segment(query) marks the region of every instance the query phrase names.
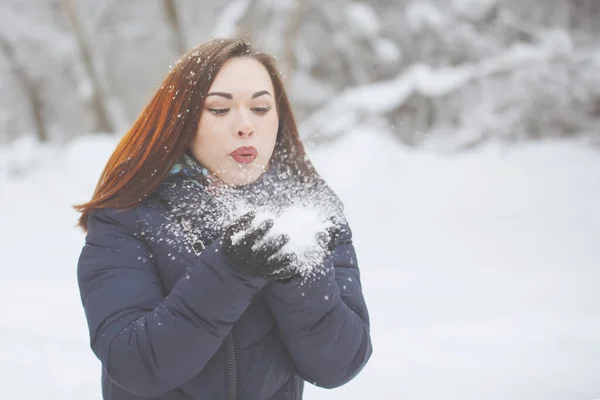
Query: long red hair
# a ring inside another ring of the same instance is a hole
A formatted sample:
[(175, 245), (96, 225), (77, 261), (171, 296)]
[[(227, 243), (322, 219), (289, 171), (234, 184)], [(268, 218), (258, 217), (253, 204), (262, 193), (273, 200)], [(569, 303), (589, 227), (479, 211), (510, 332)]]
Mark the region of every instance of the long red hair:
[(150, 195), (167, 176), (172, 167), (188, 149), (196, 133), (207, 93), (215, 77), (224, 63), (232, 57), (251, 57), (262, 63), (267, 70), (273, 83), (279, 120), (279, 127), (276, 150), (274, 155), (291, 164), (293, 169), (306, 178), (317, 174), (306, 157), (304, 148), (300, 140), (297, 126), (283, 81), (277, 69), (275, 59), (269, 54), (253, 50), (249, 41), (234, 39), (215, 39), (206, 42), (188, 52), (177, 62), (130, 129), (121, 140), (109, 159), (100, 177), (91, 200), (86, 203), (73, 206), (81, 215), (77, 224), (86, 232), (89, 213), (92, 209), (109, 208), (132, 209)]

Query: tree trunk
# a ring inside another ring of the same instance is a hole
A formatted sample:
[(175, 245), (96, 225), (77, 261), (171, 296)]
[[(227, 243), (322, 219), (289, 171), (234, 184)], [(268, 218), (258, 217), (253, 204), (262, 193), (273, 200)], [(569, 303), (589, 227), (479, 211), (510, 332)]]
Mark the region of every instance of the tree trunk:
[(295, 0), (292, 11), (290, 13), (288, 21), (288, 25), (285, 37), (284, 48), (284, 61), (287, 71), (287, 79), (291, 80), (296, 69), (297, 68), (296, 61), (295, 49), (303, 19), (306, 10), (309, 2), (308, 0)]
[(39, 87), (36, 87), (36, 83), (27, 75), (26, 71), (18, 61), (15, 54), (13, 45), (4, 37), (0, 37), (0, 49), (5, 56), (12, 73), (13, 73), (23, 88), (23, 90), (29, 103), (30, 108), (36, 133), (40, 141), (44, 142), (49, 140), (49, 135), (43, 115), (43, 102), (40, 95)]
[(168, 23), (171, 29), (174, 41), (176, 51), (179, 55), (183, 55), (186, 52), (187, 48), (185, 41), (182, 27), (179, 18), (178, 8), (175, 0), (163, 0), (163, 4), (165, 9), (166, 17)]
[(96, 117), (97, 123), (96, 130), (103, 132), (115, 132), (115, 127), (113, 121), (111, 120), (107, 104), (107, 94), (102, 85), (99, 78), (98, 72), (94, 66), (94, 61), (93, 52), (77, 7), (77, 0), (63, 0), (63, 5), (67, 13), (74, 32), (79, 51), (82, 59), (84, 69), (90, 82), (92, 89), (92, 107)]

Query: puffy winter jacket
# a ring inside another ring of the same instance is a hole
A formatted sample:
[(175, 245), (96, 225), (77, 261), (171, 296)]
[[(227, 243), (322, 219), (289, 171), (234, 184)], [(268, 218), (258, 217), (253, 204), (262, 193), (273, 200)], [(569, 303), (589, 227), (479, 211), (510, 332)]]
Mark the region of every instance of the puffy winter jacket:
[[(191, 247), (183, 245), (186, 236), (165, 228), (181, 222), (173, 219), (166, 203), (154, 195), (132, 210), (108, 209), (93, 210), (89, 216), (87, 237), (78, 262), (78, 281), (90, 335), (91, 347), (102, 364), (102, 388), (104, 400), (159, 399), (163, 400), (216, 399), (247, 399), (268, 400), (301, 399), (304, 381), (326, 388), (335, 388), (348, 382), (360, 372), (372, 354), (367, 308), (362, 293), (357, 259), (348, 227), (341, 242), (324, 262), (326, 273), (318, 279), (301, 285), (297, 280), (282, 283), (244, 274), (230, 265), (213, 236), (195, 237)], [(173, 194), (185, 181), (175, 177), (166, 182)]]

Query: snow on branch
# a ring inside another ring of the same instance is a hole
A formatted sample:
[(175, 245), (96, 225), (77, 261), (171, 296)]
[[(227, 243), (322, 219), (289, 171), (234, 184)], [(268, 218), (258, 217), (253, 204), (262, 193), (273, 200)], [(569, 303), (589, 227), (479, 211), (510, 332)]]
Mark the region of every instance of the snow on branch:
[(420, 63), (410, 66), (395, 79), (373, 83), (351, 88), (338, 95), (324, 107), (309, 117), (301, 127), (301, 132), (306, 139), (310, 140), (318, 136), (336, 136), (349, 129), (361, 119), (365, 117), (383, 115), (398, 109), (414, 94), (419, 94), (427, 98), (438, 98), (446, 96), (460, 89), (473, 80), (486, 78), (491, 75), (515, 70), (536, 63), (544, 63), (556, 56), (568, 54), (572, 51), (568, 41), (558, 33), (554, 35), (548, 34), (538, 45), (516, 44), (503, 53), (476, 63), (468, 63), (454, 67), (434, 68), (424, 63)]

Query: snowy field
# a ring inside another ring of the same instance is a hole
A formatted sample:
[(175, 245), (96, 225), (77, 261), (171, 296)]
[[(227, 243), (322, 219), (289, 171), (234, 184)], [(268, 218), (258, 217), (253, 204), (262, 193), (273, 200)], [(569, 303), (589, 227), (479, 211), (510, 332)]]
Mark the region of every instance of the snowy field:
[[(492, 146), (459, 155), (445, 156), (405, 149), (389, 138), (371, 131), (357, 131), (333, 146), (310, 151), (315, 164), (345, 202), (363, 275), (364, 292), (371, 312), (374, 355), (362, 374), (344, 387), (331, 391), (307, 387), (306, 400), (361, 399), (451, 400), (600, 399), (600, 153), (578, 143), (552, 142), (522, 145), (515, 149)], [(74, 228), (76, 215), (68, 205), (88, 199), (102, 166), (115, 143), (113, 139), (90, 136), (62, 148), (38, 148), (28, 141), (12, 147), (0, 147), (0, 244), (2, 251), (2, 277), (0, 281), (0, 303), (4, 311), (0, 323), (0, 399), (62, 399), (100, 400), (99, 365), (88, 345), (87, 331), (76, 283), (76, 265), (84, 235)]]

